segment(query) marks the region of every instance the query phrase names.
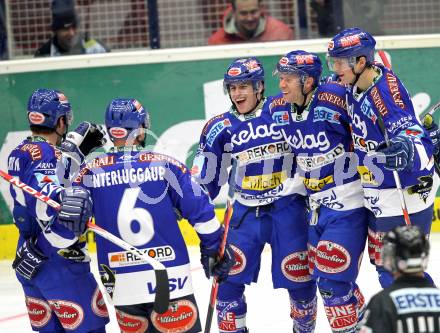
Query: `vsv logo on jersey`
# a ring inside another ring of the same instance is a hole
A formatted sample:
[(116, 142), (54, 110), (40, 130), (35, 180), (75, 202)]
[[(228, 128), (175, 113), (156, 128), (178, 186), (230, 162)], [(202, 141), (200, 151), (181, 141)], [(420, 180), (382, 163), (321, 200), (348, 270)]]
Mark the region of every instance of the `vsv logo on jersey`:
[(285, 125), (289, 123), (289, 112), (287, 111), (277, 111), (272, 114), (272, 118), (275, 123), (279, 125)]
[[(185, 278), (179, 278), (181, 277), (175, 278), (170, 278), (168, 279), (169, 283), (169, 291), (172, 292), (176, 290), (180, 290), (184, 289), (188, 281), (188, 276), (183, 277)], [(156, 291), (156, 285), (152, 285), (154, 284), (152, 282), (148, 282), (147, 285), (148, 292), (153, 295)]]
[(313, 120), (314, 122), (321, 121), (328, 121), (332, 123), (339, 123), (340, 115), (340, 113), (325, 107), (317, 107), (314, 109)]
[(234, 145), (239, 146), (248, 142), (252, 139), (253, 140), (257, 140), (255, 139), (270, 137), (274, 140), (278, 140), (282, 138), (282, 133), (274, 128), (279, 125), (275, 124), (277, 123), (273, 123), (268, 126), (266, 124), (258, 125), (254, 130), (253, 123), (249, 122), (248, 125), (249, 130), (244, 129), (232, 135), (231, 139), (231, 143)]
[(215, 139), (226, 127), (230, 127), (231, 125), (230, 121), (229, 119), (225, 119), (221, 121), (220, 121), (213, 126), (208, 133), (207, 136), (206, 144), (211, 147)]
[(325, 151), (330, 147), (330, 143), (324, 131), (322, 131), (316, 134), (310, 134), (304, 135), (298, 128), (295, 134), (286, 136), (287, 141), (296, 149), (310, 149), (317, 148), (321, 151)]

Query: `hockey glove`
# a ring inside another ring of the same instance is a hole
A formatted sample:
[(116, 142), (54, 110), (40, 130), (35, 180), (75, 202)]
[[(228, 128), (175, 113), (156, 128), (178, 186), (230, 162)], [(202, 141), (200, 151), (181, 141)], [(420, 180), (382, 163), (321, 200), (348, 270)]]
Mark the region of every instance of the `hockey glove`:
[(208, 248), (201, 245), (201, 263), (205, 272), (205, 274), (208, 279), (212, 276), (214, 276), (217, 278), (217, 282), (221, 283), (227, 279), (230, 270), (235, 263), (234, 253), (231, 247), (226, 243), (224, 254), (220, 260), (218, 257), (218, 247)]
[(89, 191), (81, 187), (75, 186), (68, 188), (61, 192), (61, 209), (58, 216), (58, 222), (73, 232), (78, 237), (85, 232), (87, 222), (92, 215), (92, 200)]
[(102, 126), (87, 122), (82, 122), (74, 131), (67, 133), (66, 140), (62, 142), (61, 147), (63, 151), (69, 154), (78, 161), (79, 165), (84, 159), (84, 158), (94, 150), (101, 147), (105, 144), (105, 132)]
[(13, 262), (12, 266), (15, 271), (23, 277), (28, 280), (29, 280), (35, 277), (41, 267), (48, 258), (41, 253), (37, 247), (34, 240), (28, 239), (19, 248), (16, 253), (16, 257)]
[(411, 171), (414, 164), (414, 144), (410, 138), (402, 135), (398, 135), (398, 136), (391, 138), (389, 147), (385, 142), (380, 143), (376, 149), (376, 151), (385, 155), (385, 162), (384, 167), (388, 170), (407, 171)]
[(440, 157), (440, 130), (438, 126), (433, 120), (432, 116), (428, 114), (428, 115), (425, 116), (423, 120), (423, 124), (424, 128), (428, 131), (429, 135), (434, 146), (433, 153), (434, 159), (436, 166), (436, 170), (439, 170), (438, 165), (439, 167)]

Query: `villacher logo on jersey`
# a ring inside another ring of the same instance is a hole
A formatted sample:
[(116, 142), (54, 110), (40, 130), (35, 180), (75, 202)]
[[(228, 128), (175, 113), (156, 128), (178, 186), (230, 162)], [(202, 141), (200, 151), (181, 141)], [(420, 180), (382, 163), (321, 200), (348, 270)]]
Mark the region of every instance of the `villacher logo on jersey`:
[[(135, 254), (131, 252), (127, 251), (122, 251), (120, 252), (112, 252), (108, 253), (109, 266), (112, 268), (132, 266), (146, 264), (147, 262)], [(175, 253), (174, 249), (170, 246), (166, 245), (167, 246), (154, 247), (145, 249), (141, 249), (142, 252), (155, 259), (161, 262), (164, 261), (171, 261), (175, 259)]]

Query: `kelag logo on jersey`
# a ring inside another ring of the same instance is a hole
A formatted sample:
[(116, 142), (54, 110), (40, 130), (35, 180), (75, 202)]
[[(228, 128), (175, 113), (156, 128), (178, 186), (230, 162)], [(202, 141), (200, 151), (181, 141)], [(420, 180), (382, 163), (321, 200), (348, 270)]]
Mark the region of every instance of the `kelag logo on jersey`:
[(230, 120), (228, 119), (224, 119), (224, 120), (217, 123), (211, 128), (207, 135), (207, 137), (206, 144), (211, 147), (215, 139), (226, 127), (230, 127), (231, 125)]
[(321, 121), (327, 121), (333, 123), (339, 123), (340, 115), (340, 113), (325, 107), (317, 107), (314, 109), (313, 120), (314, 122)]
[[(111, 268), (123, 267), (139, 265), (146, 264), (147, 262), (138, 256), (131, 252), (127, 251), (123, 251), (121, 252), (112, 252), (108, 253), (108, 258), (109, 264)], [(159, 247), (152, 247), (154, 248), (141, 249), (142, 252), (155, 259), (159, 261), (171, 261), (175, 259), (175, 254), (174, 249), (170, 246), (163, 246)]]
[(289, 112), (287, 111), (277, 111), (272, 114), (272, 118), (275, 123), (279, 125), (284, 125), (288, 124), (289, 120)]
[(252, 121), (247, 124), (249, 130), (245, 129), (233, 134), (231, 138), (231, 143), (235, 146), (239, 146), (248, 142), (251, 140), (255, 140), (270, 137), (274, 140), (278, 140), (282, 138), (282, 133), (274, 128), (279, 125), (273, 123), (268, 126), (264, 124), (259, 125), (254, 128)]

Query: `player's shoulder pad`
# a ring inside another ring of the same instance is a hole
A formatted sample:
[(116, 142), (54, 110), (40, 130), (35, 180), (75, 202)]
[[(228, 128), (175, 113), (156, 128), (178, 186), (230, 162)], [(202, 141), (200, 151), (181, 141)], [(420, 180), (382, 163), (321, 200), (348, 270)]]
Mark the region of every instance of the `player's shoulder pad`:
[(225, 112), (225, 113), (220, 114), (213, 117), (208, 120), (205, 124), (202, 130), (202, 135), (204, 135), (206, 136), (209, 131), (217, 124), (220, 123), (224, 123), (225, 121), (230, 123), (230, 116), (229, 118), (230, 113), (229, 112)]
[(317, 98), (319, 102), (327, 104), (327, 105), (335, 107), (339, 109), (347, 110), (346, 97), (346, 90), (345, 86), (335, 81), (330, 81), (332, 82), (325, 83), (318, 86), (316, 93)]
[(60, 160), (62, 153), (59, 149), (53, 146), (47, 142), (31, 141), (25, 140), (17, 147), (20, 152), (21, 156), (28, 158), (33, 161), (46, 160), (51, 160), (55, 159)]
[(282, 93), (278, 93), (280, 94), (272, 96), (267, 97), (267, 98), (263, 106), (263, 109), (268, 109), (271, 114), (282, 111), (289, 111), (290, 109), (290, 105), (284, 98)]
[(182, 173), (187, 173), (188, 169), (185, 164), (170, 156), (163, 154), (155, 152), (149, 151), (142, 151), (137, 155), (138, 161), (139, 162), (152, 163), (156, 163), (165, 164), (168, 166), (173, 166), (181, 170)]
[[(370, 94), (373, 99), (374, 104), (379, 104), (379, 97), (385, 100), (387, 105), (394, 104), (402, 110), (406, 108), (406, 102), (409, 98), (409, 97), (405, 88), (401, 82), (394, 73), (393, 71), (383, 66), (378, 66), (382, 71), (382, 76), (377, 82), (375, 86), (371, 89)], [(376, 102), (374, 98), (378, 101)], [(376, 106), (378, 109), (380, 107)]]
[(227, 128), (232, 127), (232, 121), (230, 112), (226, 112), (209, 119), (202, 130), (202, 137), (201, 142), (206, 145), (212, 146), (216, 138)]
[(114, 165), (116, 162), (116, 157), (114, 154), (110, 153), (111, 154), (103, 154), (96, 157), (91, 160), (84, 163), (81, 168), (77, 175), (74, 179), (74, 182), (77, 183), (81, 182), (82, 178), (92, 170), (96, 168), (105, 168), (105, 167)]

